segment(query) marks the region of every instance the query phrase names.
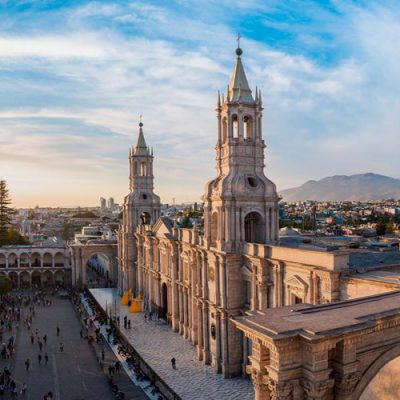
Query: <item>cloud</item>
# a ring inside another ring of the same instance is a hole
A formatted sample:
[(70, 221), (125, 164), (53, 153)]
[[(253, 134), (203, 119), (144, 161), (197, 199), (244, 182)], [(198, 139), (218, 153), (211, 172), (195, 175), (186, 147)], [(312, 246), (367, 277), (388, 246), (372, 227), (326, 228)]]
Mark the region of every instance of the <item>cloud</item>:
[[(50, 189), (49, 181), (68, 182), (68, 187), (52, 198), (55, 204), (76, 204), (74, 197), (82, 185), (90, 189), (79, 195), (88, 204), (94, 204), (103, 192), (121, 200), (127, 189), (127, 151), (136, 139), (138, 114), (144, 114), (146, 140), (155, 150), (156, 191), (168, 202), (173, 197), (186, 201), (199, 199), (206, 181), (214, 175), (216, 122), (214, 110), (217, 90), (223, 90), (229, 80), (234, 61), (233, 51), (237, 26), (231, 21), (239, 21), (250, 35), (242, 39), (243, 59), (250, 84), (262, 88), (264, 104), (264, 135), (267, 145), (267, 175), (275, 181), (280, 189), (331, 174), (373, 171), (398, 177), (399, 164), (394, 145), (398, 139), (399, 113), (399, 57), (396, 44), (400, 29), (400, 7), (392, 3), (367, 7), (338, 1), (331, 8), (309, 3), (310, 7), (300, 11), (296, 2), (272, 2), (265, 6), (255, 1), (252, 7), (239, 0), (234, 12), (223, 3), (219, 6), (209, 2), (175, 3), (170, 6), (136, 2), (93, 2), (44, 12), (26, 11), (23, 18), (31, 17), (25, 30), (8, 25), (0, 35), (0, 106), (0, 168), (5, 177), (17, 183), (16, 202), (24, 205), (24, 179)], [(264, 29), (272, 35), (267, 37), (255, 33)], [(28, 201), (42, 203), (40, 194)], [(289, 39), (282, 37), (285, 30), (291, 34)], [(40, 24), (45, 19), (48, 25)]]

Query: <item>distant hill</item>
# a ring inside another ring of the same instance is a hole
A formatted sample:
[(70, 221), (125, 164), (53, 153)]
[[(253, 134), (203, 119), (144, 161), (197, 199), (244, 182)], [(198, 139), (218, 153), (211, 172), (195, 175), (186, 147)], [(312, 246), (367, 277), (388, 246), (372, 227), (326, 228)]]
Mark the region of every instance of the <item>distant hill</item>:
[(324, 178), (318, 181), (311, 180), (298, 187), (284, 190), (280, 193), (284, 201), (299, 201), (303, 200), (332, 201), (362, 201), (391, 199), (389, 198), (400, 199), (400, 179), (397, 179), (372, 173), (366, 173), (348, 176), (340, 175)]

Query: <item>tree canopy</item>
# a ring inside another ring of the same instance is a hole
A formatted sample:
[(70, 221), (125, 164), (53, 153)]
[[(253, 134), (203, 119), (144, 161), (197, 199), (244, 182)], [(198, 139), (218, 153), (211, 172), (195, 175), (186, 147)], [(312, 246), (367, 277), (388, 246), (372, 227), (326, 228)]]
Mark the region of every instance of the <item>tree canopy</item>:
[(0, 275), (0, 295), (4, 295), (11, 291), (12, 287), (12, 283), (11, 279), (7, 276), (3, 275)]
[(7, 244), (8, 237), (8, 233), (12, 220), (12, 216), (15, 212), (11, 206), (11, 200), (9, 195), (9, 191), (7, 187), (7, 184), (5, 180), (0, 179), (0, 244)]

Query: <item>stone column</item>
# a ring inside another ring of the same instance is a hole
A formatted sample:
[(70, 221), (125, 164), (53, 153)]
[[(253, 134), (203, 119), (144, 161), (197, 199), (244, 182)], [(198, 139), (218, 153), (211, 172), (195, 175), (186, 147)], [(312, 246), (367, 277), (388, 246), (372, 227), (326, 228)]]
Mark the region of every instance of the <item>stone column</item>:
[(269, 388), (267, 384), (267, 372), (266, 367), (269, 363), (269, 353), (267, 348), (261, 345), (258, 341), (254, 340), (252, 344), (252, 354), (249, 358), (251, 363), (247, 368), (247, 372), (251, 374), (254, 390), (255, 400), (270, 400)]
[(203, 360), (205, 364), (209, 364), (210, 362), (210, 346), (209, 325), (209, 312), (208, 305), (207, 303), (203, 303), (203, 310), (202, 308), (203, 316), (203, 323), (202, 328), (203, 326), (203, 331), (204, 347)]

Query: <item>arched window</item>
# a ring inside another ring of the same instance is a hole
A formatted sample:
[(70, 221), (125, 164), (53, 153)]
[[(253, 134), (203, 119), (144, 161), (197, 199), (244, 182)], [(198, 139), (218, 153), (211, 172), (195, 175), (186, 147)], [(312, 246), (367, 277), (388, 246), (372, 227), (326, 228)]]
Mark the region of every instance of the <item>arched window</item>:
[(136, 160), (134, 163), (134, 175), (137, 175), (138, 171), (137, 164)]
[(251, 117), (249, 116), (244, 116), (243, 120), (244, 124), (244, 138), (249, 140), (253, 139), (253, 121)]
[(265, 243), (265, 232), (263, 220), (260, 214), (256, 212), (252, 212), (247, 214), (244, 221), (245, 241), (249, 243)]
[(215, 212), (212, 214), (211, 221), (211, 243), (210, 243), (212, 247), (215, 247), (216, 245), (218, 234), (218, 216), (217, 212)]
[(150, 219), (150, 214), (147, 212), (142, 212), (140, 215), (141, 223), (144, 225), (149, 225), (150, 223), (151, 217)]
[(225, 143), (227, 139), (227, 122), (226, 118), (227, 117), (223, 118), (222, 123), (222, 143)]
[(232, 115), (232, 126), (233, 138), (238, 138), (239, 136), (239, 127), (237, 115), (233, 114), (235, 115)]
[(141, 162), (141, 176), (146, 176), (146, 164), (145, 162)]

